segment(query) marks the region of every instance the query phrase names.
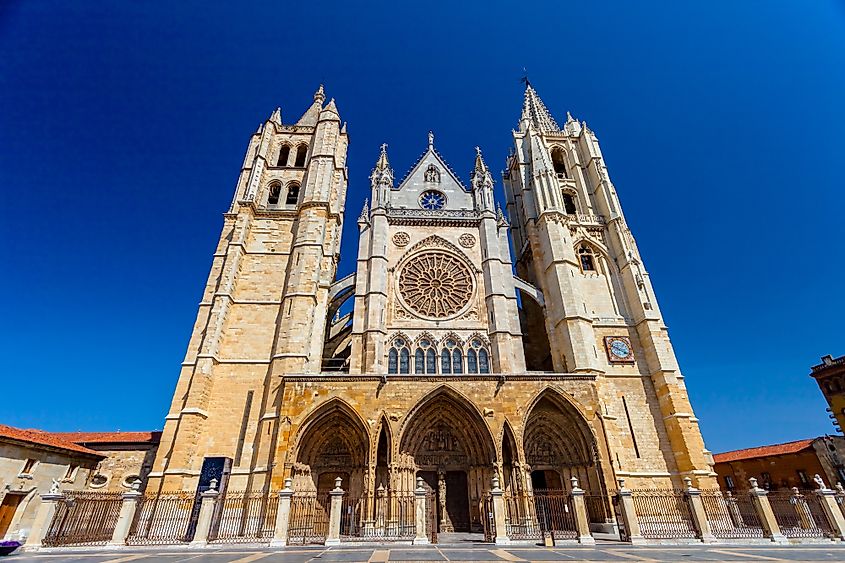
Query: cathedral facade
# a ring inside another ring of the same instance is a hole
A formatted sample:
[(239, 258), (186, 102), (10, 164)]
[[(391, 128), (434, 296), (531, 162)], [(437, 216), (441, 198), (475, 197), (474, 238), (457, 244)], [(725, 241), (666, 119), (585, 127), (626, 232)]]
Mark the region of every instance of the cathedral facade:
[(355, 273), (336, 279), (347, 194), (347, 131), (333, 99), (327, 103), (322, 88), (297, 123), (285, 124), (278, 109), (252, 136), (213, 261), (147, 490), (203, 490), (214, 477), (231, 490), (278, 490), (289, 477), (297, 490), (327, 492), (339, 476), (346, 491), (357, 497), (413, 491), (420, 476), (444, 506), (443, 530), (470, 531), (480, 527), (480, 502), (496, 475), (507, 493), (569, 488), (573, 476), (584, 490), (606, 494), (623, 478), (627, 487), (678, 487), (687, 476), (700, 486), (712, 486), (714, 475), (645, 266), (624, 216), (594, 132), (570, 115), (561, 127), (529, 84), (502, 178), (506, 200), (496, 202), (493, 176), (479, 149), (464, 181), (437, 151), (432, 133), (419, 158), (401, 179), (395, 176), (384, 145), (370, 174), (371, 195), (357, 219), (359, 238)]

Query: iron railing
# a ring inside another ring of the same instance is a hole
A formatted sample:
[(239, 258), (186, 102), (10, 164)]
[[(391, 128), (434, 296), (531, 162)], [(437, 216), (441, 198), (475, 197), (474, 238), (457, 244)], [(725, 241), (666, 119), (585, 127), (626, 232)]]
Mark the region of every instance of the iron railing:
[(505, 523), (509, 538), (517, 540), (540, 540), (547, 534), (551, 534), (556, 540), (569, 539), (575, 539), (577, 535), (574, 510), (571, 494), (564, 490), (536, 489), (532, 492), (524, 494), (506, 494), (503, 499), (505, 506)]
[(330, 494), (319, 494), (315, 492), (298, 492), (292, 495), (288, 529), (288, 544), (324, 544), (328, 530), (328, 513), (330, 506)]
[(607, 494), (599, 492), (586, 491), (583, 497), (589, 522), (594, 523), (611, 523), (614, 521), (613, 510), (613, 500), (616, 493)]
[(118, 519), (122, 502), (122, 492), (87, 492), (65, 491), (66, 498), (58, 503), (55, 514), (42, 544), (51, 547), (60, 546), (103, 545), (111, 539)]
[(193, 539), (198, 515), (199, 502), (194, 492), (179, 491), (177, 492), (149, 493), (144, 495), (139, 501), (134, 520), (127, 538), (127, 545), (170, 544), (186, 543)]
[(368, 497), (358, 498), (347, 496), (343, 498), (341, 509), (340, 535), (342, 539), (349, 541), (389, 541), (412, 540), (416, 535), (415, 504), (416, 500), (413, 494), (392, 494), (377, 497), (373, 499)]
[(267, 543), (273, 538), (279, 501), (278, 495), (265, 491), (252, 492), (248, 491), (228, 491), (218, 499), (215, 514), (209, 534), (209, 542), (220, 543)]
[(769, 502), (782, 534), (788, 538), (820, 538), (833, 536), (832, 529), (822, 506), (821, 500), (817, 494), (811, 493), (805, 495), (795, 491), (785, 492), (772, 492), (768, 494)]
[(697, 532), (693, 522), (689, 505), (684, 491), (668, 489), (641, 489), (632, 491), (633, 502), (641, 533), (644, 538), (651, 539), (676, 539), (697, 538)]
[(729, 491), (724, 493), (719, 490), (701, 490), (700, 495), (705, 513), (712, 533), (716, 538), (727, 539), (760, 538), (764, 537), (764, 533), (752, 500), (748, 493), (739, 494), (735, 496)]

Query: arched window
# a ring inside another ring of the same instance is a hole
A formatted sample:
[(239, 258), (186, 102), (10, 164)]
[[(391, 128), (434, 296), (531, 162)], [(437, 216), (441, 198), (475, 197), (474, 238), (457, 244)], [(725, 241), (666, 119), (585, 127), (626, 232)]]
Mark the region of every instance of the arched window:
[(565, 213), (569, 215), (575, 215), (577, 212), (575, 201), (575, 197), (569, 193), (563, 193), (562, 195)]
[(399, 374), (406, 374), (410, 373), (410, 354), (408, 348), (402, 348), (399, 355)]
[(281, 146), (277, 162), (277, 166), (283, 167), (287, 166), (289, 158), (291, 147), (286, 144)]
[(487, 351), (483, 348), (481, 348), (478, 353), (479, 371), (482, 374), (490, 374), (489, 357)]
[(295, 183), (291, 183), (288, 187), (286, 199), (286, 205), (294, 205), (298, 204), (300, 185)]
[(452, 366), (454, 374), (458, 375), (463, 374), (463, 357), (459, 348), (455, 348), (452, 353), (453, 359)]
[(590, 246), (586, 244), (582, 244), (579, 248), (578, 253), (580, 263), (582, 271), (596, 271), (596, 257), (594, 252)]
[(414, 373), (421, 374), (425, 373), (425, 356), (423, 351), (421, 348), (417, 348), (415, 352), (415, 358)]
[(467, 373), (473, 374), (478, 373), (478, 369), (477, 354), (474, 349), (470, 348), (467, 353)]
[(268, 198), (268, 205), (277, 205), (279, 202), (281, 186), (276, 184), (270, 186)]
[(449, 350), (444, 348), (441, 352), (441, 374), (451, 374), (451, 354)]
[(564, 153), (562, 149), (557, 148), (552, 151), (552, 161), (554, 170), (556, 174), (559, 178), (566, 178), (567, 176)]
[(394, 374), (398, 373), (398, 353), (395, 347), (391, 347), (389, 351), (388, 360), (388, 374)]
[(437, 374), (437, 356), (434, 347), (434, 343), (430, 338), (424, 337), (419, 339), (415, 355), (415, 373), (426, 374)]
[(426, 351), (426, 373), (432, 374), (436, 374), (436, 354), (433, 348), (431, 348)]
[(305, 166), (307, 151), (307, 145), (303, 144), (298, 146), (296, 156), (294, 167), (303, 167)]

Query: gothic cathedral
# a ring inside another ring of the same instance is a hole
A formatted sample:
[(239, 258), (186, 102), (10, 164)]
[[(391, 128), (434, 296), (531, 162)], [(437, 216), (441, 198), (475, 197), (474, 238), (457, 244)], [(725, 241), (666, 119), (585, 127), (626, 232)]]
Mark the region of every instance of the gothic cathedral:
[(643, 261), (627, 223), (594, 132), (570, 115), (561, 127), (529, 84), (502, 179), (506, 201), (496, 203), (493, 176), (478, 148), (468, 178), (456, 173), (438, 151), (431, 133), (420, 157), (400, 180), (395, 176), (384, 145), (370, 176), (371, 194), (357, 219), (359, 238), (355, 273), (336, 279), (347, 191), (347, 131), (333, 99), (327, 103), (321, 86), (311, 105), (295, 124), (285, 124), (278, 108), (250, 139), (231, 207), (227, 213), (147, 490), (203, 490), (213, 477), (232, 490), (278, 490), (289, 477), (297, 490), (328, 492), (340, 476), (345, 491), (359, 498), (414, 489), (419, 476), (444, 507), (440, 531), (470, 531), (480, 528), (480, 502), (497, 476), (504, 490), (519, 494), (536, 489), (568, 489), (574, 476), (583, 490), (607, 494), (624, 478), (627, 487), (678, 487), (686, 476), (700, 486), (713, 486), (715, 476)]

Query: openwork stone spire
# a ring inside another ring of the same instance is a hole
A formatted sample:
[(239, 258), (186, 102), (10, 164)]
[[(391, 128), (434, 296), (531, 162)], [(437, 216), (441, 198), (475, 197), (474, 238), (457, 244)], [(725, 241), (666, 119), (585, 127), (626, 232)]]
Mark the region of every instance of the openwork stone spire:
[(534, 127), (543, 132), (560, 132), (559, 127), (537, 93), (529, 83), (525, 91), (521, 120), (521, 129), (525, 128), (523, 124), (531, 123)]

